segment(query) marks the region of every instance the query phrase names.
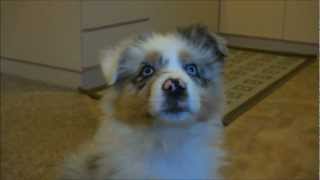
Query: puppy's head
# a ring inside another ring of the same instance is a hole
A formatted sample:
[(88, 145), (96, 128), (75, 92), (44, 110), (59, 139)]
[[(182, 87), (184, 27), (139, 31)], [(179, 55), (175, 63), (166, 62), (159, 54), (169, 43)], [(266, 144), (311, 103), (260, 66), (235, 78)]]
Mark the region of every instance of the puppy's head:
[(226, 55), (227, 51), (224, 41), (219, 37), (214, 34), (210, 34), (204, 26), (196, 25), (179, 29), (175, 33), (163, 35), (159, 34), (151, 34), (143, 35), (128, 41), (124, 42), (116, 48), (106, 51), (102, 61), (102, 69), (109, 85), (113, 85), (118, 93), (113, 103), (113, 110), (115, 118), (127, 123), (134, 124), (151, 124), (155, 122), (169, 124), (182, 124), (208, 121), (214, 117), (220, 117), (223, 103), (223, 96), (220, 79), (224, 59)]

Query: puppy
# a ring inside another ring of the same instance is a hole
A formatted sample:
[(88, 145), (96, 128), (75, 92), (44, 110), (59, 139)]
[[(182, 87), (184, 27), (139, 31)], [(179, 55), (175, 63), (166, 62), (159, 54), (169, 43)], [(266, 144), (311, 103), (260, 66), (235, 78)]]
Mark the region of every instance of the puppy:
[(217, 169), (223, 164), (223, 151), (218, 147), (222, 139), (222, 123), (221, 123), (224, 99), (221, 79), (224, 59), (227, 54), (227, 49), (223, 40), (216, 35), (208, 32), (206, 27), (201, 25), (193, 25), (188, 27), (178, 29), (176, 32), (168, 34), (151, 33), (142, 35), (123, 42), (119, 46), (110, 49), (105, 52), (102, 59), (102, 70), (110, 87), (103, 98), (101, 107), (105, 113), (102, 122), (93, 140), (82, 148), (79, 153), (74, 154), (66, 160), (62, 179), (69, 180), (95, 180), (118, 179), (221, 179)]

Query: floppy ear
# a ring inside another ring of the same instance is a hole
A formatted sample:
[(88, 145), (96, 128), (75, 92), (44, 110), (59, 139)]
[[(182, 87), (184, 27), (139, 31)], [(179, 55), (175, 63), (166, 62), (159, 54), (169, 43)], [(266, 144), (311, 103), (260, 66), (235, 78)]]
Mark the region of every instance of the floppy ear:
[(217, 46), (216, 46), (219, 52), (223, 57), (223, 58), (227, 57), (229, 52), (228, 53), (227, 43), (225, 39), (215, 33), (211, 33), (211, 35), (215, 40)]
[(201, 49), (210, 50), (214, 53), (218, 55), (222, 61), (228, 54), (228, 50), (226, 45), (226, 41), (221, 37), (214, 33), (212, 33), (208, 32), (207, 27), (203, 25), (199, 24), (196, 24), (181, 28), (178, 28), (178, 32), (182, 37), (186, 39), (190, 42), (195, 46)]
[(123, 56), (131, 41), (130, 40), (126, 40), (124, 41), (123, 41), (118, 45), (114, 47), (101, 51), (101, 59), (100, 63), (102, 71), (108, 85), (112, 85), (117, 81), (119, 74), (121, 60), (123, 59)]
[(139, 64), (140, 61), (143, 54), (138, 46), (138, 44), (146, 40), (154, 34), (150, 33), (146, 33), (148, 32), (132, 36), (122, 41), (116, 46), (102, 51), (101, 54), (101, 62), (100, 62), (103, 74), (106, 80), (108, 85), (113, 85), (117, 81), (128, 76), (132, 73), (134, 73)]
[(101, 54), (101, 63), (100, 61), (102, 72), (105, 78), (108, 85), (112, 85), (116, 82), (117, 76), (118, 64), (120, 57), (121, 54), (121, 50), (118, 48), (110, 48), (110, 49), (102, 51)]

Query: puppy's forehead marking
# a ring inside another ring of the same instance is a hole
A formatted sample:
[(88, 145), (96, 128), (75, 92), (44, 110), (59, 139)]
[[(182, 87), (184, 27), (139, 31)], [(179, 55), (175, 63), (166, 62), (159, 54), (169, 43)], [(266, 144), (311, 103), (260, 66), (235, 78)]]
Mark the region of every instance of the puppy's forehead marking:
[(181, 49), (179, 53), (179, 58), (182, 59), (190, 59), (191, 58), (191, 54), (188, 50), (184, 49)]
[(190, 62), (192, 58), (191, 52), (190, 52), (186, 49), (181, 49), (179, 52), (179, 59), (183, 65), (184, 64)]
[(159, 51), (155, 50), (150, 50), (152, 51), (147, 52), (145, 56), (145, 62), (146, 62), (152, 65), (157, 69), (158, 69), (166, 65), (169, 62), (165, 59), (164, 59), (162, 55)]
[(161, 61), (161, 54), (157, 51), (154, 50), (154, 51), (147, 52), (146, 57), (145, 55), (145, 60), (152, 64), (156, 64), (160, 59)]
[[(159, 52), (157, 53), (151, 53), (146, 55), (147, 59), (149, 59), (152, 61), (157, 59), (158, 55), (160, 55), (162, 63), (160, 64), (166, 65), (163, 67), (167, 70), (171, 70), (175, 71), (182, 68), (181, 67), (182, 62), (180, 61), (181, 57), (185, 58), (189, 56), (190, 54), (191, 53), (187, 53), (186, 49), (190, 48), (189, 47), (187, 43), (182, 39), (176, 36), (172, 35), (155, 35), (145, 43), (143, 44), (143, 48), (148, 52)], [(182, 50), (186, 50), (184, 51), (182, 53)]]

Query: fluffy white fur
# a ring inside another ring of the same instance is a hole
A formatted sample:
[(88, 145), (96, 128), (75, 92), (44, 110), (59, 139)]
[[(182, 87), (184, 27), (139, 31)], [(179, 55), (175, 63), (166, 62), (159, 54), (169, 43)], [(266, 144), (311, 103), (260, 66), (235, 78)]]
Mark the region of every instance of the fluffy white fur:
[[(99, 128), (93, 142), (86, 144), (82, 150), (77, 154), (68, 159), (64, 168), (65, 170), (64, 179), (85, 180), (127, 179), (222, 179), (218, 172), (218, 168), (222, 165), (224, 152), (219, 148), (219, 144), (222, 137), (222, 126), (218, 124), (200, 124), (196, 125), (191, 128), (170, 128), (156, 127), (152, 129), (138, 128), (132, 128), (109, 117), (105, 117), (106, 119)], [(89, 157), (97, 155), (103, 156), (97, 163), (100, 169), (93, 173), (87, 170), (86, 163)], [(108, 103), (114, 92), (110, 92), (109, 97), (105, 97), (103, 106), (106, 111), (112, 111), (112, 104)]]
[[(221, 128), (213, 125), (209, 126), (202, 124), (197, 125), (189, 129), (173, 128), (168, 129), (159, 127), (152, 130), (148, 129), (133, 129), (115, 121), (112, 124), (106, 123), (100, 131), (98, 140), (100, 145), (98, 148), (107, 154), (105, 161), (101, 161), (102, 170), (107, 168), (110, 161), (115, 163), (122, 170), (112, 175), (112, 178), (128, 178), (147, 179), (151, 178), (166, 179), (199, 179), (208, 178), (213, 179), (217, 178), (222, 179), (218, 175), (218, 171), (223, 153), (219, 148), (215, 148), (214, 144), (218, 142), (221, 134)], [(102, 179), (107, 176), (101, 171), (98, 179)], [(105, 138), (109, 136), (113, 138)]]
[[(216, 114), (208, 121), (204, 123), (198, 123), (188, 127), (179, 126), (171, 127), (167, 127), (156, 123), (151, 127), (132, 127), (118, 120), (113, 117), (113, 106), (114, 98), (120, 95), (118, 91), (111, 87), (108, 91), (103, 100), (101, 106), (105, 113), (102, 123), (97, 132), (93, 141), (86, 145), (76, 154), (67, 159), (65, 165), (64, 170), (63, 179), (92, 180), (123, 179), (222, 179), (219, 175), (218, 170), (222, 163), (223, 152), (219, 147), (220, 140), (222, 139), (222, 126), (220, 122), (222, 113)], [(164, 81), (169, 78), (179, 78), (186, 82), (189, 96), (187, 102), (191, 108), (191, 113), (199, 111), (200, 106), (199, 101), (201, 90), (197, 86), (183, 70), (178, 59), (178, 53), (180, 49), (192, 49), (189, 44), (184, 41), (179, 37), (172, 35), (165, 36), (159, 35), (152, 35), (154, 36), (142, 44), (142, 48), (135, 49), (137, 55), (142, 56), (142, 51), (157, 50), (162, 54), (165, 60), (169, 61), (166, 68), (162, 69), (161, 74), (158, 79), (154, 81), (151, 90), (149, 111), (165, 119), (179, 121), (187, 118), (191, 114), (161, 115), (161, 102), (164, 101), (161, 86)], [(131, 41), (126, 41), (122, 45), (107, 51), (102, 62), (102, 68), (107, 80), (108, 84), (113, 85), (117, 78), (118, 62), (120, 53)], [(195, 51), (200, 56), (208, 56), (204, 50), (201, 54)], [(92, 168), (87, 168), (90, 161), (94, 164)]]

